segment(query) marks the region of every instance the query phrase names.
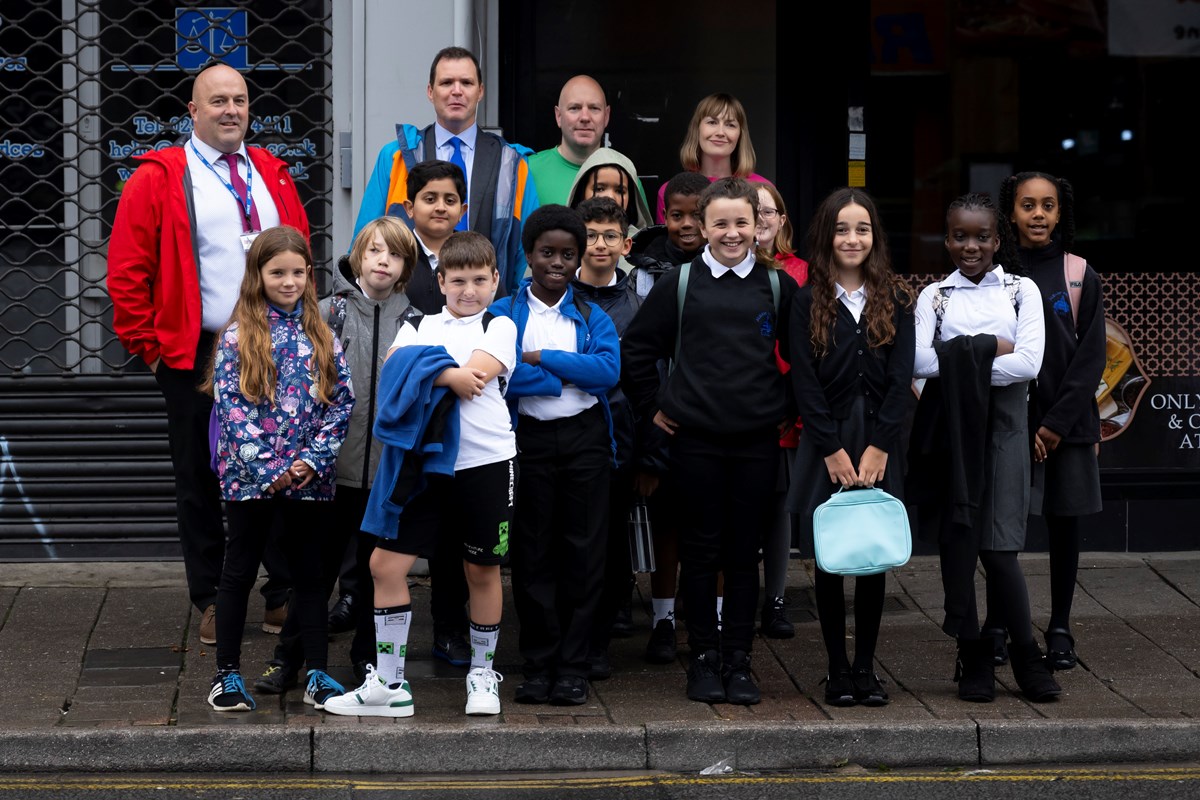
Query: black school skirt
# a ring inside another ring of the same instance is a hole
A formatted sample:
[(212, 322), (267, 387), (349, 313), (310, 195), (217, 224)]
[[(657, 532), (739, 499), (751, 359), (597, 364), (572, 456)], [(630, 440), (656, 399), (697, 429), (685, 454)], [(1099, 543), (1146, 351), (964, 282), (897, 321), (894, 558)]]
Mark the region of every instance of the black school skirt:
[[(788, 510), (798, 515), (801, 540), (812, 535), (812, 515), (817, 506), (830, 498), (840, 486), (831, 481), (823, 456), (806, 433), (802, 430), (796, 450), (787, 502)], [(859, 397), (854, 400), (849, 417), (836, 421), (839, 438), (856, 468), (873, 435), (876, 419), (867, 416), (865, 398)], [(894, 443), (888, 448), (888, 458), (883, 479), (876, 486), (903, 501), (903, 478), (904, 472), (903, 455), (899, 446)]]
[(1099, 512), (1103, 507), (1099, 474), (1098, 460), (1094, 445), (1062, 442), (1045, 461), (1033, 467), (1033, 485), (1031, 513), (1042, 515), (1067, 516), (1083, 516)]

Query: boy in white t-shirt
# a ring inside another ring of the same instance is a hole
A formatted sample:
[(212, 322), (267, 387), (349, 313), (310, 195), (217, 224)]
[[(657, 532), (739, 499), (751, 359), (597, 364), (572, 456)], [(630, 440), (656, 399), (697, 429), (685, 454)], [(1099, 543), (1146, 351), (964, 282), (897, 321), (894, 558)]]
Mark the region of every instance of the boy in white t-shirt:
[(499, 278), (495, 253), (488, 239), (475, 231), (454, 232), (442, 246), (436, 277), (447, 302), (441, 313), (409, 320), (399, 329), (389, 354), (408, 346), (441, 346), (459, 366), (443, 370), (433, 384), (449, 388), (458, 398), (459, 444), (452, 477), (436, 476), (402, 511), (397, 539), (380, 538), (371, 557), (378, 667), (369, 669), (363, 686), (325, 703), (325, 710), (338, 715), (406, 717), (413, 714), (413, 698), (403, 670), (412, 612), (407, 576), (418, 556), (432, 552), (439, 536), (455, 536), (461, 548), (469, 591), (471, 662), (467, 680), (467, 715), (499, 714), (498, 682), (503, 678), (492, 669), (502, 611), (501, 561), (508, 550), (508, 535), (514, 508), (516, 443), (503, 390), (516, 358), (516, 328), (512, 320), (486, 311), (497, 290)]

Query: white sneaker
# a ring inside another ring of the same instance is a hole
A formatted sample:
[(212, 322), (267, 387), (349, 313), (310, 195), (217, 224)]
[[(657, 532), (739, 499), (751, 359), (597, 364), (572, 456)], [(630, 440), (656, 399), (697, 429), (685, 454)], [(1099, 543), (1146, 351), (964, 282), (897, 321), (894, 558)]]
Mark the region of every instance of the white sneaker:
[(405, 680), (399, 688), (391, 689), (377, 673), (373, 665), (367, 665), (365, 682), (358, 689), (326, 700), (324, 704), (324, 710), (335, 715), (355, 716), (410, 717), (414, 712), (413, 700), (409, 684)]
[(500, 713), (501, 707), (498, 692), (498, 683), (503, 681), (503, 676), (493, 670), (486, 668), (475, 668), (470, 670), (466, 678), (467, 698), (465, 713), (469, 715), (495, 715)]

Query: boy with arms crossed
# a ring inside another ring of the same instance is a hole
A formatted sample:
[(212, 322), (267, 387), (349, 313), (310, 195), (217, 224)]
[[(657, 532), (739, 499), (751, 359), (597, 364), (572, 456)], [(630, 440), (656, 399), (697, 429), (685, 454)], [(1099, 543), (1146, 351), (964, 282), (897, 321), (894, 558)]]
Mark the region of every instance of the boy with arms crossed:
[(427, 485), (404, 507), (396, 539), (380, 538), (370, 560), (374, 586), (378, 670), (369, 667), (362, 687), (325, 703), (326, 710), (341, 715), (405, 717), (413, 714), (412, 694), (403, 674), (412, 609), (406, 576), (420, 553), (432, 551), (439, 538), (454, 536), (461, 550), (468, 585), (472, 650), (465, 711), (470, 715), (492, 715), (501, 712), (497, 685), (503, 678), (492, 669), (502, 608), (500, 562), (507, 552), (515, 486), (515, 440), (503, 394), (504, 381), (515, 364), (516, 330), (511, 320), (492, 316), (487, 310), (500, 282), (493, 248), (486, 238), (476, 232), (457, 232), (441, 248), (437, 279), (446, 299), (444, 312), (406, 321), (397, 334), (389, 359), (400, 349), (413, 346), (442, 347), (460, 365), (443, 370), (433, 384), (449, 388), (458, 398), (459, 440), (453, 477), (430, 476)]
[(558, 204), (541, 207), (526, 220), (522, 239), (531, 273), (515, 294), (497, 301), (491, 311), (515, 321), (520, 356), (507, 394), (516, 414), (522, 470), (514, 529), (512, 564), (514, 601), (520, 624), (520, 644), (525, 680), (514, 693), (517, 702), (578, 705), (588, 702), (588, 646), (605, 570), (604, 545), (608, 522), (609, 484), (614, 448), (607, 394), (617, 382), (619, 373), (619, 339), (612, 321), (602, 309), (577, 297), (570, 286), (586, 247), (586, 230), (579, 213)]

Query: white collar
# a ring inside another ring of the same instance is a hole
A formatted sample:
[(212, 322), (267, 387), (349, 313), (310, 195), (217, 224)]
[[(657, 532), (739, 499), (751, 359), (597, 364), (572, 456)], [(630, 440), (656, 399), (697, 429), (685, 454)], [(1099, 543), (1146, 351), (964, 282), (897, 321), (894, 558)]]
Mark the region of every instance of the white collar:
[(732, 271), (737, 277), (744, 279), (750, 274), (756, 262), (754, 250), (750, 250), (744, 260), (734, 267), (729, 267), (716, 260), (711, 254), (710, 245), (706, 244), (702, 252), (702, 258), (711, 271), (714, 278), (719, 278), (728, 271)]
[(478, 124), (473, 124), (462, 132), (457, 134), (451, 132), (439, 124), (441, 123), (434, 122), (435, 138), (436, 147), (448, 146), (448, 142), (450, 138), (457, 136), (463, 144), (467, 146), (471, 151), (475, 149), (478, 131)]
[[(224, 153), (209, 145), (198, 138), (193, 130), (190, 140), (191, 144), (209, 163), (214, 165), (224, 157)], [(243, 140), (235, 152), (248, 162), (249, 161), (244, 142)]]
[(527, 289), (530, 306), (532, 310), (539, 313), (543, 313), (553, 310), (559, 310), (566, 296), (566, 291), (553, 306), (549, 306), (534, 295), (531, 285)]
[[(615, 268), (614, 271), (609, 282), (604, 286), (611, 287), (617, 284), (619, 276), (618, 272)], [(582, 283), (588, 283), (582, 279), (582, 267), (579, 267), (574, 277)]]
[(423, 241), (419, 234), (414, 229), (413, 231), (414, 237), (429, 261), (432, 269), (436, 270), (438, 263), (438, 254), (434, 253)]
[(441, 316), (446, 324), (468, 325), (481, 318), (483, 314), (487, 312), (486, 307), (473, 315), (466, 317), (459, 317), (450, 312), (447, 306), (443, 305)]
[(977, 285), (956, 269), (942, 284), (954, 287), (972, 288), (1003, 284), (1005, 273), (1002, 266), (997, 264), (994, 268), (985, 274)]
[(848, 291), (839, 283), (835, 283), (835, 299), (840, 299), (844, 296), (851, 300), (866, 299), (866, 292), (865, 283), (857, 289), (852, 291)]

